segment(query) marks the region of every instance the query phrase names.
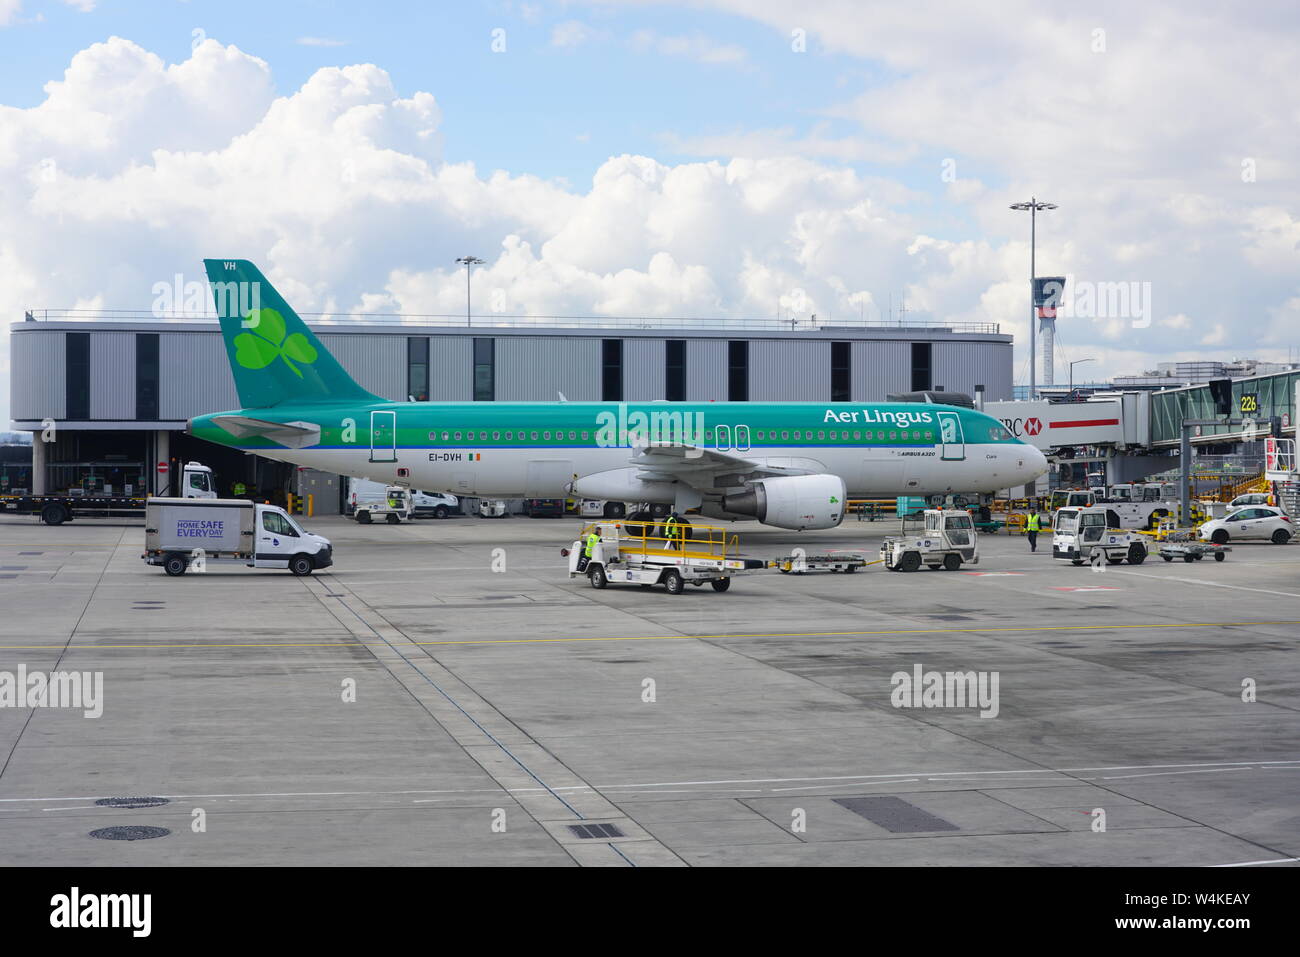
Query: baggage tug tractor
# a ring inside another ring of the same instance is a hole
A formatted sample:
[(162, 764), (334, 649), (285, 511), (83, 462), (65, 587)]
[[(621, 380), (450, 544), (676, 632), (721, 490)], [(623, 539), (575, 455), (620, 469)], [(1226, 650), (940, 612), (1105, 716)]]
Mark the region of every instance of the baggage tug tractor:
[(963, 509), (926, 509), (919, 519), (904, 518), (902, 537), (886, 537), (881, 546), (881, 557), (888, 570), (909, 572), (918, 570), (923, 564), (931, 569), (958, 570), (963, 563), (979, 564), (977, 537), (972, 516)]
[[(648, 587), (661, 583), (670, 595), (681, 594), (687, 583), (699, 587), (708, 582), (717, 593), (729, 590), (732, 575), (739, 571), (765, 567), (766, 561), (736, 557), (737, 537), (720, 526), (681, 523), (677, 527), (681, 535), (656, 534), (662, 530), (651, 522), (626, 524), (620, 521), (604, 521), (583, 527), (578, 539), (560, 553), (568, 558), (569, 578), (585, 576), (594, 588), (603, 589), (610, 583), (630, 583)], [(593, 532), (600, 537), (589, 558), (585, 554), (587, 537)]]
[(1085, 563), (1100, 564), (1103, 558), (1108, 564), (1117, 564), (1126, 560), (1131, 564), (1141, 564), (1147, 558), (1148, 550), (1145, 539), (1136, 532), (1116, 527), (1114, 515), (1108, 516), (1109, 509), (1105, 506), (1063, 507), (1055, 515), (1053, 521), (1053, 557), (1058, 560), (1068, 561), (1077, 566)]

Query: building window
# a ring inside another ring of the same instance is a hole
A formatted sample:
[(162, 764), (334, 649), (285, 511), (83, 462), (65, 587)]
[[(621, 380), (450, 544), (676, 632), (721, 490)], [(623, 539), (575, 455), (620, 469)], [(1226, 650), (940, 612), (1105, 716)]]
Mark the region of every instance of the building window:
[(407, 394), (416, 401), (429, 401), (429, 341), (428, 337), (408, 337), (408, 387)]
[(475, 338), (473, 346), (473, 384), (475, 401), (495, 401), (494, 367), (494, 340), (490, 338)]
[(741, 340), (728, 342), (728, 401), (747, 401), (749, 396), (749, 383), (748, 379), (749, 363), (748, 341)]
[(686, 401), (686, 340), (666, 340), (665, 345), (665, 398), (669, 401)]
[(136, 379), (136, 419), (150, 421), (159, 419), (159, 334), (140, 333), (135, 335), (136, 363), (135, 369)]
[(618, 339), (603, 339), (602, 344), (602, 401), (619, 402), (623, 400), (623, 341)]
[(65, 386), (66, 410), (66, 418), (70, 420), (84, 420), (90, 418), (90, 333), (65, 333), (65, 356), (66, 378)]
[(846, 341), (836, 341), (831, 343), (831, 402), (851, 402), (851, 343)]
[(932, 376), (931, 355), (931, 343), (911, 343), (911, 391), (926, 391), (931, 389)]

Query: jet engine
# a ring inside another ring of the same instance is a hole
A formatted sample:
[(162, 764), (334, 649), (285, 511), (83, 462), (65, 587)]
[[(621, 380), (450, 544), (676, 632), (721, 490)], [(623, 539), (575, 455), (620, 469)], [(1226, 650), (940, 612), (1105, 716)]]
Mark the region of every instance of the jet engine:
[(846, 487), (841, 477), (825, 474), (767, 478), (752, 482), (745, 491), (724, 496), (722, 506), (725, 511), (753, 517), (764, 524), (794, 530), (834, 528), (842, 522), (846, 506)]

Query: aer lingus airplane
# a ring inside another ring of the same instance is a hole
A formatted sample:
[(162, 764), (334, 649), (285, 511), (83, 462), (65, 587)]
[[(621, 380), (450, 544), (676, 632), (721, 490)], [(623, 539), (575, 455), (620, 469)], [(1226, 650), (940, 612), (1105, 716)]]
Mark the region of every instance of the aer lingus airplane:
[(1044, 454), (1011, 435), (996, 419), (969, 408), (919, 403), (711, 402), (392, 402), (360, 388), (252, 263), (242, 260), (204, 260), (242, 409), (196, 417), (188, 423), (189, 433), (212, 442), (328, 472), (456, 494), (496, 498), (557, 498), (570, 494), (598, 500), (669, 504), (682, 513), (693, 507), (714, 518), (747, 518), (787, 529), (822, 529), (841, 523), (847, 498), (998, 490), (1030, 482), (1047, 470)]

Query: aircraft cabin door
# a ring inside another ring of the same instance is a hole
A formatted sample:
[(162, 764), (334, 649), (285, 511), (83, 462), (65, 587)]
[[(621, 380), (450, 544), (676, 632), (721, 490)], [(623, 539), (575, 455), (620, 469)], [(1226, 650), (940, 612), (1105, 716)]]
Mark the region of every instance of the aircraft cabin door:
[(374, 463), (397, 462), (396, 445), (396, 411), (372, 411), (370, 415), (370, 432), (371, 444), (369, 461)]
[(949, 412), (938, 412), (941, 449), (941, 460), (965, 460), (964, 439), (960, 419), (957, 413)]

